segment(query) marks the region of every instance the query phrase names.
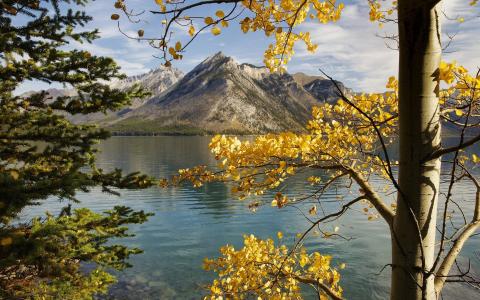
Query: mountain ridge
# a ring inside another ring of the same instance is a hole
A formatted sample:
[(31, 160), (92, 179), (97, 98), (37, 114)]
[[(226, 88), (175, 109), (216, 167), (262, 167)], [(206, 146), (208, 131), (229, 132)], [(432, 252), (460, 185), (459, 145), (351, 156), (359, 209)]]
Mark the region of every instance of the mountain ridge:
[[(203, 61), (186, 74), (174, 68), (161, 67), (144, 74), (129, 77), (123, 80), (112, 82), (112, 87), (123, 88), (138, 82), (151, 92), (152, 96), (144, 100), (137, 99), (128, 107), (116, 112), (110, 112), (105, 115), (96, 114), (92, 115), (70, 117), (76, 123), (96, 123), (118, 135), (156, 135), (187, 134), (200, 135), (221, 133), (230, 134), (260, 134), (285, 131), (301, 132), (305, 130), (306, 122), (310, 119), (312, 106), (327, 102), (333, 102), (337, 100), (335, 84), (331, 81), (320, 76), (312, 76), (302, 73), (291, 74), (287, 73), (270, 73), (267, 68), (246, 63), (239, 63), (219, 51)], [(346, 93), (352, 92), (340, 82), (336, 82)]]
[[(144, 128), (137, 126), (136, 130), (143, 131), (147, 128), (151, 131), (156, 131), (160, 133), (192, 133), (201, 134), (218, 133), (259, 134), (271, 132), (289, 131), (303, 131), (306, 123), (310, 116), (311, 106), (319, 104), (319, 100), (297, 82), (293, 76), (287, 73), (271, 73), (264, 67), (238, 63), (233, 59), (220, 52), (202, 61), (162, 95), (155, 96), (144, 105), (136, 110), (124, 115), (122, 119), (110, 124), (109, 128), (113, 131), (119, 132), (131, 130), (132, 124), (141, 123)], [(324, 98), (320, 100), (331, 99), (332, 95), (323, 94)]]

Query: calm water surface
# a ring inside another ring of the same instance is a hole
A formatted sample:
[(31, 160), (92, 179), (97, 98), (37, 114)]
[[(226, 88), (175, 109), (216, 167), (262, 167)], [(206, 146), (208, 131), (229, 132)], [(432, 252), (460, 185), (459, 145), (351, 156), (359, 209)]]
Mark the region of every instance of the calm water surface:
[[(275, 237), (278, 230), (284, 232), (284, 241), (291, 244), (293, 236), (307, 227), (309, 223), (296, 208), (288, 208), (280, 210), (265, 205), (253, 214), (248, 208), (248, 201), (238, 201), (231, 195), (229, 187), (223, 184), (212, 184), (196, 190), (188, 186), (168, 189), (153, 188), (140, 191), (123, 191), (121, 197), (111, 196), (96, 190), (88, 194), (79, 195), (82, 205), (101, 212), (115, 205), (125, 205), (155, 213), (147, 223), (130, 227), (136, 236), (121, 242), (144, 249), (144, 254), (136, 256), (131, 260), (133, 267), (119, 274), (119, 282), (110, 292), (111, 299), (200, 299), (203, 293), (201, 286), (210, 281), (213, 275), (201, 269), (203, 258), (217, 256), (219, 247), (228, 243), (238, 246), (242, 245), (242, 235), (252, 233), (262, 238)], [(346, 214), (339, 222), (327, 224), (323, 229), (328, 231), (338, 225), (342, 234), (353, 239), (323, 239), (315, 235), (309, 238), (306, 244), (310, 249), (334, 256), (334, 265), (344, 261), (348, 267), (341, 272), (344, 295), (347, 299), (387, 299), (390, 273), (387, 267), (380, 275), (380, 269), (390, 261), (390, 241), (387, 227), (382, 220), (368, 221), (360, 205)], [(140, 170), (153, 176), (164, 177), (173, 174), (180, 168), (190, 167), (199, 164), (216, 165), (208, 149), (209, 137), (115, 137), (100, 145), (99, 164), (104, 169), (120, 168), (126, 171)], [(445, 292), (445, 299), (480, 299), (479, 291), (462, 285), (454, 285)], [(466, 245), (463, 261), (470, 257), (473, 269), (480, 270), (480, 262), (475, 253), (480, 245), (480, 240), (477, 235)], [(25, 212), (24, 216), (42, 214), (45, 209), (57, 213), (62, 205), (52, 199), (44, 205)], [(473, 199), (473, 189), (460, 186), (461, 195), (457, 199), (461, 202)], [(338, 195), (346, 194), (346, 199), (353, 197), (340, 187), (325, 196), (327, 200), (336, 200)], [(290, 183), (290, 189), (304, 189), (304, 181), (298, 180)], [(327, 212), (335, 210), (339, 206), (338, 200), (324, 206)], [(266, 195), (270, 200), (272, 195)]]

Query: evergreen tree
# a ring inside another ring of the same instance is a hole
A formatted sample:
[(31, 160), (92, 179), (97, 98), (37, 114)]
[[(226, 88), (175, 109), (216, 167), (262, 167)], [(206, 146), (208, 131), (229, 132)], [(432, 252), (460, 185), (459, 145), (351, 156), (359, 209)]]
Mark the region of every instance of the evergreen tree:
[[(78, 191), (86, 192), (95, 187), (101, 187), (105, 192), (116, 193), (117, 188), (143, 188), (153, 185), (152, 178), (136, 173), (123, 176), (120, 170), (105, 172), (95, 166), (95, 144), (109, 136), (108, 132), (91, 125), (77, 125), (69, 121), (68, 116), (116, 110), (129, 103), (132, 98), (145, 96), (145, 92), (136, 86), (126, 90), (111, 89), (106, 82), (115, 78), (124, 78), (115, 62), (110, 58), (96, 56), (86, 51), (70, 50), (69, 42), (89, 43), (98, 38), (98, 31), (81, 30), (92, 19), (81, 10), (88, 0), (2, 0), (0, 4), (0, 298), (83, 299), (92, 298), (94, 294), (105, 292), (115, 278), (107, 272), (109, 268), (122, 269), (128, 266), (127, 257), (142, 251), (108, 243), (112, 238), (129, 236), (125, 224), (146, 222), (148, 215), (142, 211), (136, 212), (126, 207), (116, 207), (102, 214), (95, 213), (87, 209), (77, 209), (70, 213), (70, 203), (77, 201), (75, 196)], [(54, 197), (66, 201), (68, 205), (59, 216), (49, 215), (22, 223), (15, 219), (21, 211), (40, 203), (49, 197)], [(76, 90), (76, 95), (54, 97), (44, 91), (19, 95), (15, 91), (23, 82), (32, 80), (53, 83), (61, 83)], [(81, 266), (86, 264), (95, 266), (89, 271), (82, 271)]]

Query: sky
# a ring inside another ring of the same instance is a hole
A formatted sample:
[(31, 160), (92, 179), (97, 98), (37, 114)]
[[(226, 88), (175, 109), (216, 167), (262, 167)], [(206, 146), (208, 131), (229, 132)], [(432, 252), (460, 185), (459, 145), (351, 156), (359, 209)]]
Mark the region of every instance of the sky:
[[(379, 37), (397, 33), (393, 24), (388, 24), (382, 28), (368, 20), (369, 9), (367, 0), (346, 0), (341, 20), (336, 23), (324, 24), (308, 21), (297, 30), (311, 32), (312, 40), (319, 45), (315, 54), (308, 53), (303, 45), (295, 47), (295, 54), (287, 68), (289, 73), (302, 72), (313, 75), (320, 75), (320, 69), (356, 91), (374, 92), (383, 90), (388, 77), (397, 74), (398, 52), (386, 46), (387, 39)], [(118, 28), (117, 23), (109, 19), (112, 13), (119, 13), (113, 6), (114, 0), (97, 0), (87, 4), (86, 12), (93, 17), (93, 21), (87, 25), (88, 29), (96, 28), (100, 30), (101, 38), (90, 44), (71, 43), (71, 47), (87, 50), (94, 54), (113, 57), (127, 75), (137, 75), (158, 67), (163, 62), (153, 56), (161, 54), (146, 43), (127, 38)], [(271, 40), (262, 33), (242, 33), (239, 28), (238, 21), (232, 21), (229, 28), (223, 29), (220, 35), (214, 36), (208, 32), (199, 35), (195, 41), (188, 47), (183, 60), (174, 62), (172, 66), (187, 72), (209, 56), (221, 51), (241, 63), (249, 63), (261, 66), (264, 52)], [(443, 25), (442, 30), (444, 45), (449, 40), (448, 36), (456, 35), (444, 53), (444, 59), (450, 61), (454, 60), (471, 70), (480, 67), (480, 45), (478, 38), (480, 31), (480, 10), (478, 6), (474, 8), (468, 6), (469, 0), (443, 0)], [(148, 13), (142, 15), (138, 23), (129, 22), (124, 18), (120, 18), (120, 27), (124, 33), (135, 37), (138, 29), (143, 29), (146, 37), (158, 37), (161, 33), (161, 16)], [(154, 0), (126, 0), (127, 5), (137, 11), (157, 8)], [(56, 87), (37, 82), (27, 82), (21, 86), (18, 92)], [(184, 41), (188, 36), (184, 28), (177, 28), (173, 39)], [(195, 11), (197, 15), (212, 15), (219, 6), (212, 10), (202, 9)], [(461, 17), (466, 20), (462, 24), (456, 20)]]

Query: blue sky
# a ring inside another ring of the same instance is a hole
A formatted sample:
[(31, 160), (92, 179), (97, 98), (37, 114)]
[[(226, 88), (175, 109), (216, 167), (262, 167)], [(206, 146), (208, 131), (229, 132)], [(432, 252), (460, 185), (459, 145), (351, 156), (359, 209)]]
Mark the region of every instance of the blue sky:
[[(386, 40), (377, 36), (395, 33), (395, 28), (392, 24), (381, 28), (368, 21), (368, 8), (366, 0), (345, 1), (346, 6), (340, 21), (332, 24), (305, 23), (299, 30), (311, 32), (312, 38), (319, 46), (315, 54), (308, 53), (302, 45), (298, 46), (294, 57), (288, 66), (288, 71), (292, 73), (301, 71), (313, 75), (319, 74), (319, 68), (357, 91), (373, 92), (383, 90), (387, 78), (397, 73), (398, 52), (385, 46)], [(88, 50), (95, 54), (113, 57), (128, 75), (134, 75), (146, 72), (157, 67), (162, 62), (152, 56), (160, 53), (148, 45), (125, 37), (118, 29), (116, 23), (110, 20), (110, 15), (116, 11), (113, 6), (114, 0), (97, 0), (90, 3), (85, 9), (94, 19), (87, 27), (100, 29), (102, 38), (91, 44), (72, 44), (72, 46)], [(207, 57), (219, 51), (240, 61), (263, 66), (263, 52), (271, 41), (261, 33), (243, 34), (234, 20), (229, 28), (222, 30), (222, 35), (214, 36), (208, 33), (201, 34), (188, 49), (183, 60), (174, 62), (174, 66), (187, 72)], [(443, 59), (454, 60), (472, 70), (480, 66), (480, 44), (478, 38), (480, 31), (480, 9), (468, 7), (468, 0), (444, 0), (443, 9), (448, 19), (444, 17), (442, 30), (446, 40), (446, 35), (457, 34), (447, 50)], [(137, 29), (144, 28), (146, 37), (159, 36), (161, 28), (161, 16), (145, 13), (138, 24), (130, 23), (123, 17), (120, 22), (122, 30), (135, 37)], [(155, 0), (127, 0), (126, 3), (132, 8), (144, 9), (155, 8)], [(21, 87), (20, 91), (48, 88), (44, 83), (28, 82)], [(188, 37), (185, 31), (180, 28), (175, 31), (175, 39), (184, 40)], [(197, 10), (197, 15), (213, 15), (213, 11)], [(466, 20), (463, 24), (453, 20), (461, 16)]]

